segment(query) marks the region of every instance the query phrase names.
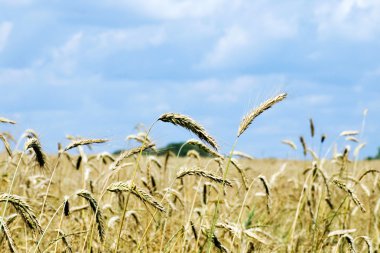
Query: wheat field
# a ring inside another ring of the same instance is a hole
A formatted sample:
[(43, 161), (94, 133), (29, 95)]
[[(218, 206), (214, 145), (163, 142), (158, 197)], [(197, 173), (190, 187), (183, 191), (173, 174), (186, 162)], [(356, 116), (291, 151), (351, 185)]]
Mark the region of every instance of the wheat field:
[[(159, 156), (149, 130), (128, 136), (136, 142), (136, 147), (114, 155), (106, 152), (94, 154), (87, 148), (110, 141), (105, 139), (90, 139), (68, 136), (69, 142), (67, 146), (59, 145), (57, 154), (46, 154), (35, 130), (28, 130), (16, 141), (12, 135), (4, 132), (0, 135), (5, 149), (1, 155), (0, 236), (1, 252), (245, 252), (378, 252), (379, 246), (380, 173), (378, 161), (363, 161), (359, 159), (361, 150), (365, 145), (360, 139), (360, 131), (345, 131), (340, 134), (340, 138), (345, 138), (348, 146), (332, 148), (329, 157), (321, 155), (319, 150), (314, 150), (307, 144), (312, 141), (319, 147), (324, 144), (326, 136), (316, 136), (314, 123), (310, 119), (310, 136), (300, 137), (298, 141), (284, 140), (281, 145), (287, 145), (290, 152), (304, 154), (306, 158), (302, 160), (256, 159), (234, 148), (227, 154), (220, 154), (217, 140), (201, 125), (189, 116), (176, 113), (167, 113), (160, 116), (154, 124), (173, 124), (193, 133), (196, 138), (187, 141), (184, 145), (195, 145), (208, 154), (205, 158), (193, 149), (183, 158), (171, 151)], [(244, 116), (237, 131), (235, 144), (242, 138), (255, 118), (286, 98), (285, 93), (267, 100)], [(1, 118), (1, 124), (16, 124), (12, 120)]]

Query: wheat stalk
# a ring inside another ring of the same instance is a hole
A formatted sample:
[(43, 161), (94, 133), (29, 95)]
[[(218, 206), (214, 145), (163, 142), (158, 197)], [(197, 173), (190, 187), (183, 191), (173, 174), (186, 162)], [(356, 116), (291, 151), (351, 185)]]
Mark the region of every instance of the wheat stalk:
[(364, 214), (366, 211), (366, 209), (365, 209), (363, 204), (362, 203), (358, 198), (354, 192), (343, 183), (335, 179), (332, 182), (338, 187), (348, 193), (348, 194), (353, 201), (361, 210)]
[(122, 153), (120, 155), (111, 166), (110, 169), (113, 170), (117, 169), (121, 164), (123, 160), (127, 158), (140, 153), (155, 146), (155, 144), (153, 143), (148, 143), (136, 148), (135, 148), (125, 151)]
[(9, 194), (4, 193), (0, 195), (0, 202), (7, 202), (12, 204), (12, 205), (23, 219), (24, 221), (31, 230), (42, 234), (42, 230), (40, 225), (33, 211), (29, 205), (23, 200), (19, 196), (10, 194)]
[(7, 224), (1, 216), (0, 218), (0, 223), (1, 229), (4, 233), (5, 237), (7, 240), (9, 248), (12, 253), (16, 253), (18, 252), (13, 239), (11, 235), (10, 231), (7, 225)]
[[(89, 202), (91, 208), (95, 215), (97, 226), (98, 224), (98, 230), (100, 239), (103, 243), (105, 235), (104, 223), (104, 219), (101, 211), (99, 207), (97, 202), (91, 194), (91, 193), (86, 190), (82, 190), (78, 192), (77, 195), (84, 198), (85, 199)], [(67, 203), (67, 201), (64, 202)]]
[(243, 183), (246, 190), (248, 190), (248, 185), (246, 176), (244, 172), (240, 167), (238, 163), (235, 159), (231, 159), (231, 164), (234, 165), (234, 166), (238, 171), (241, 176), (242, 180)]
[(197, 140), (193, 139), (189, 139), (184, 145), (186, 144), (198, 146), (200, 149), (215, 157), (223, 158), (223, 156), (217, 152), (205, 145), (201, 142)]
[(355, 130), (348, 130), (346, 131), (342, 131), (340, 134), (340, 136), (355, 136), (359, 134), (359, 131)]
[(12, 157), (12, 151), (10, 147), (9, 142), (8, 142), (6, 137), (4, 136), (6, 135), (0, 134), (0, 138), (4, 144), (4, 146), (9, 156)]
[(314, 123), (312, 118), (309, 119), (310, 129), (311, 137), (314, 137), (315, 133), (315, 128)]
[(264, 187), (267, 199), (267, 205), (266, 203), (267, 209), (268, 214), (270, 214), (271, 202), (270, 190), (269, 185), (265, 177), (266, 176), (259, 176), (259, 178), (262, 183)]
[(3, 123), (16, 124), (16, 122), (12, 120), (2, 117), (0, 117), (0, 123)]
[(64, 150), (65, 152), (73, 148), (84, 145), (88, 145), (96, 143), (104, 143), (109, 141), (106, 139), (79, 139), (71, 142)]
[(46, 156), (42, 150), (42, 149), (41, 145), (38, 139), (34, 137), (32, 137), (27, 140), (25, 144), (25, 150), (32, 149), (34, 152), (36, 156), (36, 159), (40, 167), (42, 168), (45, 166), (46, 162)]
[(162, 212), (166, 212), (164, 207), (156, 200), (151, 195), (147, 193), (143, 190), (135, 185), (132, 181), (129, 181), (125, 182), (120, 182), (112, 183), (107, 189), (108, 191), (117, 193), (120, 192), (130, 192), (145, 203), (149, 203), (148, 204)]
[(296, 145), (293, 141), (289, 140), (282, 140), (282, 143), (289, 146), (290, 147), (294, 150), (297, 150), (297, 146)]
[(184, 168), (177, 173), (177, 179), (181, 178), (187, 175), (194, 175), (207, 178), (215, 182), (226, 185), (232, 187), (232, 183), (227, 180), (222, 180), (224, 179), (213, 174), (202, 170), (198, 168), (194, 169), (190, 169)]
[(232, 154), (234, 156), (241, 157), (239, 158), (244, 158), (250, 160), (254, 160), (255, 158), (250, 155), (240, 151), (233, 151)]
[(239, 127), (237, 136), (239, 137), (249, 126), (253, 121), (253, 120), (265, 111), (272, 107), (275, 104), (283, 100), (287, 97), (287, 93), (282, 93), (270, 99), (269, 99), (260, 105), (245, 116), (241, 122)]
[(175, 113), (166, 113), (162, 115), (157, 119), (163, 122), (168, 122), (182, 127), (187, 129), (192, 132), (196, 135), (202, 140), (206, 142), (210, 145), (216, 150), (218, 150), (218, 145), (216, 141), (212, 136), (208, 134), (204, 128), (204, 127), (188, 116), (186, 115)]
[(302, 145), (304, 157), (305, 156), (307, 155), (307, 146), (305, 140), (303, 136), (300, 136), (299, 140), (300, 139), (301, 146)]

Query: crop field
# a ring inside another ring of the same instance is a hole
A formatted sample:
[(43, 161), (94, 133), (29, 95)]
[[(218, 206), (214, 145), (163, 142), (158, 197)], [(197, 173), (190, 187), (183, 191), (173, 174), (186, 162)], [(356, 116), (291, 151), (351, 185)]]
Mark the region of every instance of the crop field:
[[(136, 144), (134, 148), (122, 151), (118, 154), (102, 153), (94, 154), (88, 149), (95, 145), (99, 148), (108, 140), (68, 136), (67, 146), (59, 145), (57, 154), (46, 154), (35, 130), (27, 130), (20, 138), (4, 132), (0, 136), (5, 148), (0, 157), (1, 172), (0, 197), (0, 234), (1, 252), (220, 252), (378, 252), (380, 244), (380, 206), (379, 161), (360, 161), (360, 151), (365, 145), (360, 139), (360, 131), (347, 130), (339, 135), (346, 140), (346, 146), (325, 147), (331, 151), (327, 157), (309, 147), (308, 142), (318, 143), (317, 147), (324, 145), (326, 136), (315, 136), (314, 123), (310, 119), (310, 135), (301, 137), (295, 141), (285, 140), (278, 145), (287, 145), (290, 152), (306, 155), (304, 160), (256, 159), (234, 148), (227, 154), (221, 154), (216, 140), (196, 121), (189, 116), (173, 113), (165, 113), (156, 120), (162, 124), (173, 124), (193, 133), (194, 138), (182, 144), (197, 147), (208, 155), (202, 156), (194, 148), (181, 157), (169, 150), (158, 155), (154, 141), (149, 135), (150, 129), (145, 132), (133, 133), (127, 138)], [(287, 94), (279, 94), (258, 106), (244, 116), (237, 131), (236, 143), (249, 131), (255, 118), (273, 106), (280, 106)], [(1, 118), (1, 124), (16, 124), (12, 120)]]

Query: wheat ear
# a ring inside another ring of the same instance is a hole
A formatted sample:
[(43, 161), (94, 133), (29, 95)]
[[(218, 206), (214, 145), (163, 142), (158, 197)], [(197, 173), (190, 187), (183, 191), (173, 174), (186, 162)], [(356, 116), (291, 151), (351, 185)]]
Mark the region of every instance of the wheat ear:
[(188, 116), (186, 115), (175, 113), (166, 113), (162, 115), (161, 115), (158, 120), (171, 123), (175, 125), (177, 125), (187, 129), (192, 132), (196, 135), (202, 140), (206, 142), (212, 146), (215, 150), (218, 150), (218, 145), (216, 141), (212, 136), (208, 134), (204, 128), (204, 127)]
[(88, 201), (90, 205), (92, 210), (95, 214), (96, 222), (98, 226), (98, 230), (100, 239), (103, 243), (105, 235), (104, 223), (104, 219), (102, 213), (102, 212), (99, 207), (97, 202), (91, 194), (91, 193), (86, 190), (82, 190), (77, 193), (78, 196), (82, 197)]
[(245, 116), (241, 122), (239, 127), (237, 136), (239, 137), (246, 130), (256, 117), (257, 117), (265, 111), (272, 107), (275, 104), (283, 100), (287, 97), (287, 93), (282, 93), (270, 99), (269, 99), (260, 105)]
[(366, 209), (365, 209), (363, 204), (362, 203), (358, 198), (354, 192), (343, 183), (335, 179), (332, 182), (338, 187), (346, 192), (357, 206), (360, 207), (360, 208), (363, 213), (366, 212)]
[(46, 162), (46, 156), (42, 150), (41, 144), (37, 138), (33, 137), (28, 139), (25, 144), (25, 150), (32, 149), (34, 152), (36, 156), (36, 159), (40, 167), (42, 168), (45, 166)]
[(224, 179), (213, 174), (202, 170), (198, 168), (194, 169), (190, 169), (184, 168), (177, 173), (177, 179), (181, 178), (187, 175), (194, 175), (207, 178), (217, 183), (223, 184), (228, 186), (232, 187), (232, 183), (227, 180), (222, 180)]
[(64, 150), (65, 151), (67, 151), (78, 146), (94, 144), (95, 143), (104, 143), (108, 141), (107, 139), (78, 139), (80, 140), (75, 140), (70, 143)]
[(12, 205), (23, 219), (24, 221), (31, 230), (42, 234), (42, 230), (40, 225), (33, 211), (29, 205), (23, 200), (19, 196), (10, 194), (9, 194), (4, 193), (0, 195), (0, 202), (8, 202), (12, 204)]
[(16, 122), (12, 120), (2, 117), (0, 117), (0, 123), (3, 123), (16, 124)]
[(120, 192), (130, 192), (145, 203), (149, 203), (148, 204), (162, 212), (166, 212), (164, 207), (156, 200), (149, 194), (140, 188), (135, 185), (132, 181), (128, 181), (126, 182), (120, 182), (112, 183), (107, 189), (108, 191), (117, 193)]
[(14, 253), (18, 252), (13, 239), (11, 235), (10, 231), (7, 225), (7, 224), (1, 216), (0, 218), (0, 224), (1, 228), (3, 231), (6, 239), (8, 243), (9, 248), (12, 253)]

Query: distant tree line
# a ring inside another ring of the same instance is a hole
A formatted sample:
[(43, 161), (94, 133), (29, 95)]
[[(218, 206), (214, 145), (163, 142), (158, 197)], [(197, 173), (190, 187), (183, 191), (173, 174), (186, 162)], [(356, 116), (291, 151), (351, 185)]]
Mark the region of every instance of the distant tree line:
[[(166, 155), (167, 152), (172, 152), (176, 155), (177, 155), (179, 151), (179, 156), (182, 157), (186, 156), (189, 151), (192, 150), (198, 152), (200, 156), (204, 157), (208, 157), (210, 155), (209, 154), (195, 145), (191, 145), (187, 144), (185, 145), (184, 146), (185, 142), (177, 142), (175, 143), (170, 143), (164, 147), (157, 149), (156, 151), (152, 149), (144, 151), (143, 154), (146, 155), (157, 155), (159, 156)], [(117, 155), (124, 151), (125, 150), (118, 150), (114, 152), (112, 153), (116, 155)]]
[(377, 155), (376, 155), (372, 157), (371, 156), (366, 158), (368, 159), (366, 160), (379, 160), (380, 158), (380, 146), (378, 149)]

